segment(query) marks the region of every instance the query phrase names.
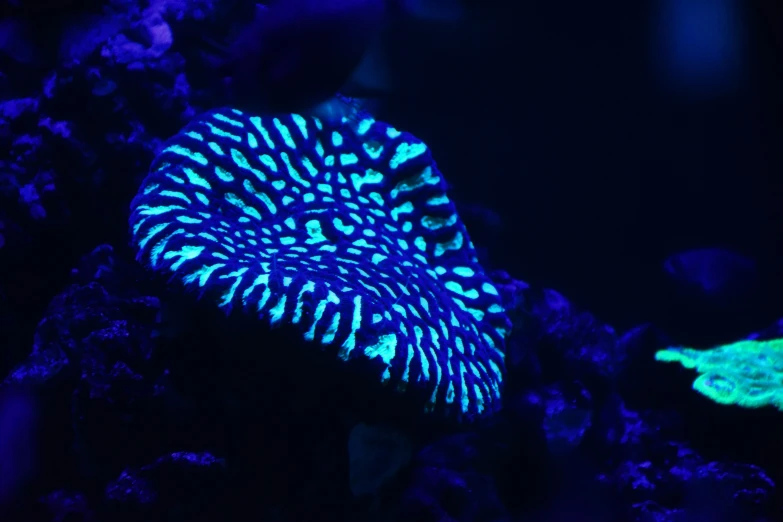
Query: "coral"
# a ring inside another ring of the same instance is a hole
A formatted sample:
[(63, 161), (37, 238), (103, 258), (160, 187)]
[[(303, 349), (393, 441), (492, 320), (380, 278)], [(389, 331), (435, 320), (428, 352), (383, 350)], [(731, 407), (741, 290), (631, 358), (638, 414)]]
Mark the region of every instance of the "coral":
[(130, 223), (138, 257), (157, 271), (174, 272), (184, 284), (215, 300), (222, 309), (241, 308), (269, 318), (270, 325), (294, 324), (305, 340), (333, 347), (338, 359), (369, 361), (381, 382), (403, 391), (409, 386), (424, 392), (425, 411), (439, 411), (463, 418), (493, 412), (500, 406), (504, 339), (510, 328), (497, 291), (476, 260), (475, 251), (451, 201), (445, 196), (445, 183), (424, 142), (365, 115), (353, 122), (330, 123), (297, 115), (259, 118), (232, 109), (205, 114), (168, 142), (156, 160), (132, 204)]
[(672, 347), (658, 351), (655, 355), (656, 360), (666, 362), (679, 362), (687, 369), (696, 369), (701, 375), (693, 383), (694, 389), (718, 403), (753, 408), (770, 405), (783, 410), (783, 339), (774, 339), (766, 341), (745, 340), (707, 350), (700, 350), (682, 347)]

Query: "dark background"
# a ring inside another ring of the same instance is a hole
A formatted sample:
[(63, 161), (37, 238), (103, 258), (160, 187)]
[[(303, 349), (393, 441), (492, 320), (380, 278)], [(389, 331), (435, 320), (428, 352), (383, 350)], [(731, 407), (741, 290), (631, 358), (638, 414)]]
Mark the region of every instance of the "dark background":
[[(665, 48), (659, 43), (673, 32), (660, 12), (665, 0), (637, 1), (476, 3), (470, 30), (457, 37), (447, 31), (438, 39), (437, 60), (430, 61), (409, 42), (401, 39), (397, 64), (418, 63), (407, 84), (417, 85), (417, 100), (395, 104), (388, 110), (396, 123), (427, 141), (459, 200), (481, 203), (499, 213), (504, 223), (500, 232), (469, 225), (475, 243), (488, 247), (492, 264), (527, 282), (553, 287), (621, 330), (646, 321), (656, 322), (680, 342), (705, 344), (729, 341), (780, 316), (779, 244), (783, 213), (782, 155), (783, 151), (780, 8), (765, 0), (738, 2), (736, 50), (722, 53), (727, 66), (700, 67), (698, 55), (679, 72), (666, 67)], [(686, 294), (668, 278), (661, 265), (667, 256), (686, 249), (714, 246), (731, 248), (758, 261), (762, 275), (764, 290), (743, 302), (718, 306)], [(676, 53), (687, 54), (689, 44), (712, 29), (696, 22)], [(455, 54), (454, 42), (464, 50)]]

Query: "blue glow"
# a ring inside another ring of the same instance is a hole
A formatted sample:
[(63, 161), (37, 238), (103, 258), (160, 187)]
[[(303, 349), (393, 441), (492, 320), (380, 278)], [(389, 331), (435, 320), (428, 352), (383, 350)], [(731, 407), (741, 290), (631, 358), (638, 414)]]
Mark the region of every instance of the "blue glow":
[(315, 343), (341, 360), (373, 359), (379, 384), (392, 384), (400, 394), (413, 387), (425, 392), (421, 411), (441, 413), (464, 419), (491, 413), (500, 408), (504, 336), (511, 329), (495, 288), (476, 260), (476, 254), (426, 145), (411, 135), (366, 117), (345, 124), (292, 115), (264, 118), (231, 111), (213, 112), (195, 120), (170, 140), (154, 162), (133, 203), (130, 225), (140, 259), (156, 270), (175, 274), (184, 286), (197, 286), (223, 310), (243, 309), (263, 317), (273, 326), (284, 323), (298, 327), (304, 341)]

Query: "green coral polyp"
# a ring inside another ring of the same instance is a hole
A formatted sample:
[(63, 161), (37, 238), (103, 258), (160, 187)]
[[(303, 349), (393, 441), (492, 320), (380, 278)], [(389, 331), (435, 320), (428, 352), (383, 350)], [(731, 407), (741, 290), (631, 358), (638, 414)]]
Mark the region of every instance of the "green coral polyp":
[(705, 350), (700, 350), (684, 347), (672, 347), (659, 351), (655, 355), (656, 361), (669, 362), (678, 362), (688, 369), (694, 369), (702, 374), (693, 382), (693, 388), (717, 403), (752, 408), (771, 406), (783, 411), (783, 339), (763, 340), (745, 340)]

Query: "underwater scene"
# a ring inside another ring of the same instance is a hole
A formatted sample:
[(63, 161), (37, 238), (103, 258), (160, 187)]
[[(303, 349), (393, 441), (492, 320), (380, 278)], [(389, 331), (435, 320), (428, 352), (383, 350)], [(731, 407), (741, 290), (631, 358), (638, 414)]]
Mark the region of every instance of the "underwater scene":
[(783, 4), (775, 0), (639, 0), (634, 2), (513, 0), (20, 0), (0, 0), (0, 522), (783, 522), (783, 238)]

